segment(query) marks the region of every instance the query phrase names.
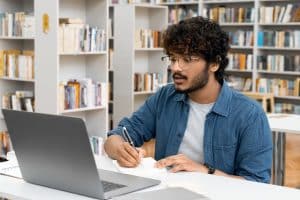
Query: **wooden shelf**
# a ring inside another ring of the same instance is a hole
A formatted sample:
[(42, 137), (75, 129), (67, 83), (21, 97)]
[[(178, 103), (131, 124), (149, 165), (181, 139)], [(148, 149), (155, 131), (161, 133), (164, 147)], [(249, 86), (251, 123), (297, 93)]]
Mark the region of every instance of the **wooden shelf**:
[(34, 79), (30, 79), (16, 78), (2, 77), (0, 77), (0, 79), (4, 80), (13, 81), (27, 82), (31, 82), (33, 83), (36, 81)]
[(91, 111), (104, 109), (107, 107), (103, 106), (98, 106), (96, 107), (90, 107), (82, 108), (74, 109), (64, 110), (60, 113), (62, 114), (71, 113), (80, 112)]
[(300, 97), (298, 96), (273, 96), (277, 99), (289, 100), (300, 101)]

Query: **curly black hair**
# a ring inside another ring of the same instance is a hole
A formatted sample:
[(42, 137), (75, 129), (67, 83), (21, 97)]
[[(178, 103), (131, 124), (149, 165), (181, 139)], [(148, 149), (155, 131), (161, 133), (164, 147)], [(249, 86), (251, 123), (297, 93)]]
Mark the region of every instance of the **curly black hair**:
[(176, 54), (187, 56), (199, 56), (204, 58), (206, 62), (210, 64), (215, 63), (219, 64), (219, 69), (215, 73), (215, 77), (221, 84), (225, 75), (225, 69), (228, 65), (228, 61), (227, 54), (230, 47), (228, 34), (221, 29), (220, 25), (215, 22), (203, 17), (199, 16), (188, 19), (180, 21), (178, 24), (170, 25), (167, 29), (163, 34), (163, 41), (162, 41), (164, 50), (167, 55)]

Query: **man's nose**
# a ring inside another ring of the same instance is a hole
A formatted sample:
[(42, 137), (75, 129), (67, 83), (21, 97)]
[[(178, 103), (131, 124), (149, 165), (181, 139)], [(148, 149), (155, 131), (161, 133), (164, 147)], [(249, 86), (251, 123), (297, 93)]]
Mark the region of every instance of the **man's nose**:
[(175, 72), (178, 71), (182, 71), (180, 64), (181, 64), (179, 60), (175, 60), (177, 61), (172, 65), (171, 66), (171, 70)]

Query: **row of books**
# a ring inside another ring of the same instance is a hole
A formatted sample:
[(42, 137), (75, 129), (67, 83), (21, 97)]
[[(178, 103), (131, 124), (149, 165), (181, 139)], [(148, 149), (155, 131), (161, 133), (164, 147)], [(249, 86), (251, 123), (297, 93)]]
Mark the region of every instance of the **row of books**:
[[(227, 79), (229, 86), (239, 91), (251, 91), (252, 89), (252, 80), (251, 78), (247, 78), (232, 76), (228, 76)], [(275, 113), (287, 113), (300, 114), (300, 105), (291, 104), (283, 103), (275, 103)], [(264, 93), (263, 91), (262, 93)]]
[(105, 51), (106, 47), (106, 39), (107, 37), (104, 29), (101, 29), (97, 27), (93, 27), (88, 24), (84, 24), (84, 22), (80, 19), (60, 18), (59, 35), (59, 51), (62, 53), (85, 52), (94, 52)]
[(227, 81), (229, 86), (234, 89), (240, 91), (251, 91), (252, 89), (252, 80), (251, 78), (247, 78), (234, 76), (229, 76), (226, 78), (226, 82)]
[(241, 7), (237, 8), (237, 7), (232, 8), (228, 7), (225, 7), (221, 6), (223, 7), (205, 8), (204, 7), (203, 14), (204, 16), (209, 18), (220, 23), (245, 23), (254, 22), (255, 10), (253, 7)]
[(258, 64), (258, 68), (259, 70), (276, 71), (281, 71), (281, 72), (285, 71), (300, 72), (300, 55), (286, 55), (272, 54), (270, 55), (264, 55), (258, 56), (258, 61), (257, 59)]
[(257, 78), (257, 89), (256, 91), (260, 93), (272, 93), (276, 96), (300, 96), (300, 90), (299, 86), (300, 82), (300, 78), (296, 79), (296, 80), (276, 79), (259, 78), (258, 80)]
[(27, 111), (32, 112), (34, 111), (34, 95), (32, 91), (26, 90), (18, 90), (20, 91), (15, 91), (15, 93), (8, 93), (3, 95), (2, 98), (2, 108), (6, 109), (19, 110)]
[(229, 63), (227, 69), (231, 69), (246, 70), (251, 70), (253, 67), (253, 56), (252, 54), (238, 53), (230, 53), (229, 55), (228, 53)]
[(135, 47), (138, 48), (156, 48), (161, 47), (162, 43), (161, 44), (162, 36), (161, 31), (146, 29), (137, 29), (135, 32)]
[(0, 158), (2, 158), (6, 159), (7, 157), (7, 153), (12, 150), (12, 146), (9, 134), (5, 131), (1, 131), (0, 134)]
[(300, 22), (300, 4), (292, 4), (290, 3), (284, 6), (277, 5), (275, 6), (270, 6), (266, 7), (264, 6), (259, 8), (259, 22), (262, 23), (279, 23), (296, 22)]
[(230, 42), (231, 45), (242, 46), (253, 46), (254, 37), (253, 32), (254, 31), (248, 31), (239, 30), (232, 32), (228, 32), (228, 34)]
[(60, 111), (71, 109), (86, 108), (91, 108), (99, 106), (106, 106), (107, 102), (108, 94), (107, 84), (103, 82), (95, 82), (88, 78), (86, 79), (78, 80), (74, 79), (66, 81), (61, 81), (59, 85), (59, 95), (60, 103), (59, 107)]
[(275, 47), (279, 47), (300, 48), (300, 30), (286, 31), (273, 31), (270, 30), (266, 31), (259, 31), (258, 34), (258, 45), (259, 47), (266, 46)]
[(275, 113), (283, 113), (296, 114), (300, 115), (300, 105), (291, 104), (285, 103), (275, 103)]
[(11, 13), (5, 12), (7, 13), (0, 13), (0, 35), (10, 37), (14, 36), (25, 37), (34, 37), (35, 35), (35, 19), (33, 14), (31, 13), (19, 12)]
[(164, 83), (166, 83), (166, 77), (163, 77), (163, 75), (159, 73), (135, 73), (134, 76), (134, 91), (155, 91)]
[(169, 23), (173, 24), (177, 23), (182, 20), (189, 18), (194, 17), (198, 15), (197, 8), (182, 6), (178, 7), (169, 7), (169, 20), (168, 18)]
[(28, 80), (30, 80), (34, 78), (34, 52), (32, 51), (8, 50), (0, 50), (0, 77), (4, 77), (3, 76), (11, 78), (20, 78)]

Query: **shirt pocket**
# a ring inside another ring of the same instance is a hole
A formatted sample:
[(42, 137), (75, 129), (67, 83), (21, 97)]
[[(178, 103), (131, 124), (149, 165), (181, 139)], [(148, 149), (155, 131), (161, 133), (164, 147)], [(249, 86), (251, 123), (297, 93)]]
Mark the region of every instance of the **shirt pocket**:
[(220, 144), (214, 144), (213, 147), (213, 151), (215, 167), (227, 173), (232, 174), (234, 173), (235, 155), (236, 155), (237, 147), (237, 143), (232, 143), (234, 144), (228, 144), (224, 145)]

